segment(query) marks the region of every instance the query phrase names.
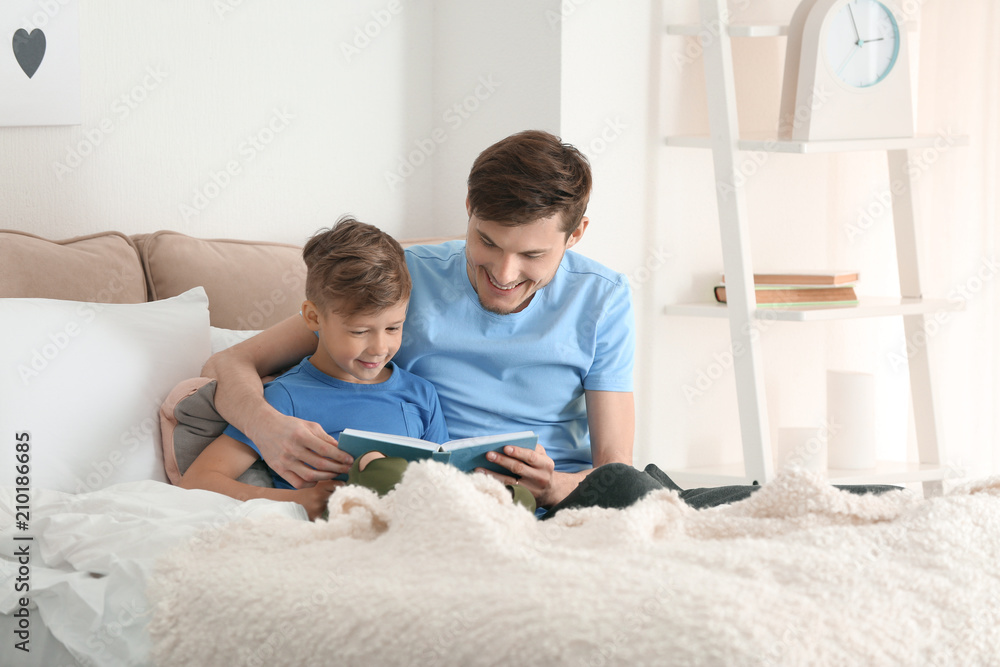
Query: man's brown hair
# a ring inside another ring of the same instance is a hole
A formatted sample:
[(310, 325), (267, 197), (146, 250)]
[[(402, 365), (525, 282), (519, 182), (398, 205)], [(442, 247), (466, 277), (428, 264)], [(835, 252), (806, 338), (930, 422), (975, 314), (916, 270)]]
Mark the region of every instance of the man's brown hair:
[(592, 185), (592, 177), (588, 160), (579, 150), (547, 132), (531, 130), (512, 135), (487, 148), (475, 160), (468, 179), (469, 200), (471, 213), (483, 220), (513, 226), (529, 223), (558, 213), (562, 214), (560, 229), (568, 235), (577, 228), (587, 207)]
[(349, 216), (342, 216), (331, 229), (321, 231), (312, 237), (303, 248), (303, 257), (307, 267), (306, 298), (314, 302), (319, 309), (332, 311), (348, 317), (359, 313), (378, 312), (409, 297), (411, 289), (411, 282), (402, 247), (391, 236), (371, 225), (360, 222)]

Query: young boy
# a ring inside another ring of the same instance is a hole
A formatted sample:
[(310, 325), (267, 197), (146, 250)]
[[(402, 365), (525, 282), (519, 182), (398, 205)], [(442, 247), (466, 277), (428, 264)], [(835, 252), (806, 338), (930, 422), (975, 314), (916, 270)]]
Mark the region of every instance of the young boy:
[[(436, 390), (429, 382), (396, 366), (390, 361), (400, 347), (411, 286), (403, 249), (393, 238), (373, 226), (344, 217), (332, 229), (315, 235), (302, 250), (307, 269), (306, 298), (301, 311), (306, 324), (318, 337), (317, 352), (264, 387), (266, 401), (283, 413), (315, 422), (336, 439), (346, 427), (421, 438), (443, 444), (449, 437)], [(242, 432), (231, 426), (199, 455), (182, 477), (181, 487), (212, 490), (241, 500), (261, 498), (296, 502), (304, 506), (311, 520), (322, 514), (338, 482), (324, 480), (309, 488), (297, 490), (273, 471), (274, 489), (244, 484), (235, 480), (261, 456), (259, 450)], [(382, 455), (372, 452), (355, 460), (348, 479), (384, 493), (398, 480), (406, 463), (398, 459), (378, 459)]]

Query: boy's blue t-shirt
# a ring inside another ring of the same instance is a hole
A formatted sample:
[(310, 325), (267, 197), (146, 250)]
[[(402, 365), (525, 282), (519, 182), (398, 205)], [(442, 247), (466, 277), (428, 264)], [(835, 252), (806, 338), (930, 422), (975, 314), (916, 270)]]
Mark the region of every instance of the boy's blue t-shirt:
[[(448, 442), (449, 436), (438, 396), (432, 384), (390, 362), (392, 373), (387, 381), (376, 384), (351, 383), (334, 378), (317, 369), (308, 358), (264, 386), (264, 396), (268, 403), (282, 413), (320, 424), (326, 432), (336, 439), (345, 428), (351, 428), (419, 438), (437, 443)], [(241, 431), (230, 425), (224, 433), (249, 446), (259, 455), (260, 451)], [(275, 488), (295, 488), (272, 471)]]
[(402, 345), (394, 360), (398, 365), (433, 383), (437, 390), (452, 439), (525, 430), (534, 431), (559, 472), (575, 472), (593, 466), (584, 391), (632, 392), (635, 339), (634, 315), (627, 278), (582, 255), (567, 250), (551, 282), (537, 292), (523, 311), (501, 316), (483, 309), (466, 273), (465, 241), (454, 241), (436, 245), (410, 247), (405, 251), (413, 285)]

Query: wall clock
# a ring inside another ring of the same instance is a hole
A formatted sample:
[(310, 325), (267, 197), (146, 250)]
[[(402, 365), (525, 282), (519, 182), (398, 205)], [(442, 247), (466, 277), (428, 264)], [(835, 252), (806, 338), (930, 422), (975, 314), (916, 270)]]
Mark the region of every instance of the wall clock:
[(907, 38), (900, 19), (889, 6), (878, 0), (803, 0), (794, 13), (789, 28), (782, 96), (779, 135), (782, 139), (807, 140), (863, 139), (914, 136), (913, 111)]

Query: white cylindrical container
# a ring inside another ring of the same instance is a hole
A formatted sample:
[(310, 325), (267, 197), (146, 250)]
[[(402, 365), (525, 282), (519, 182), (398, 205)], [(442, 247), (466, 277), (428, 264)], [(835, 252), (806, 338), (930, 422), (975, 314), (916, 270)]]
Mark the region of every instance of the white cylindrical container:
[(830, 469), (868, 469), (876, 467), (876, 441), (875, 406), (876, 402), (875, 377), (869, 373), (829, 370), (827, 374), (827, 419), (829, 432), (828, 449), (828, 464)]

